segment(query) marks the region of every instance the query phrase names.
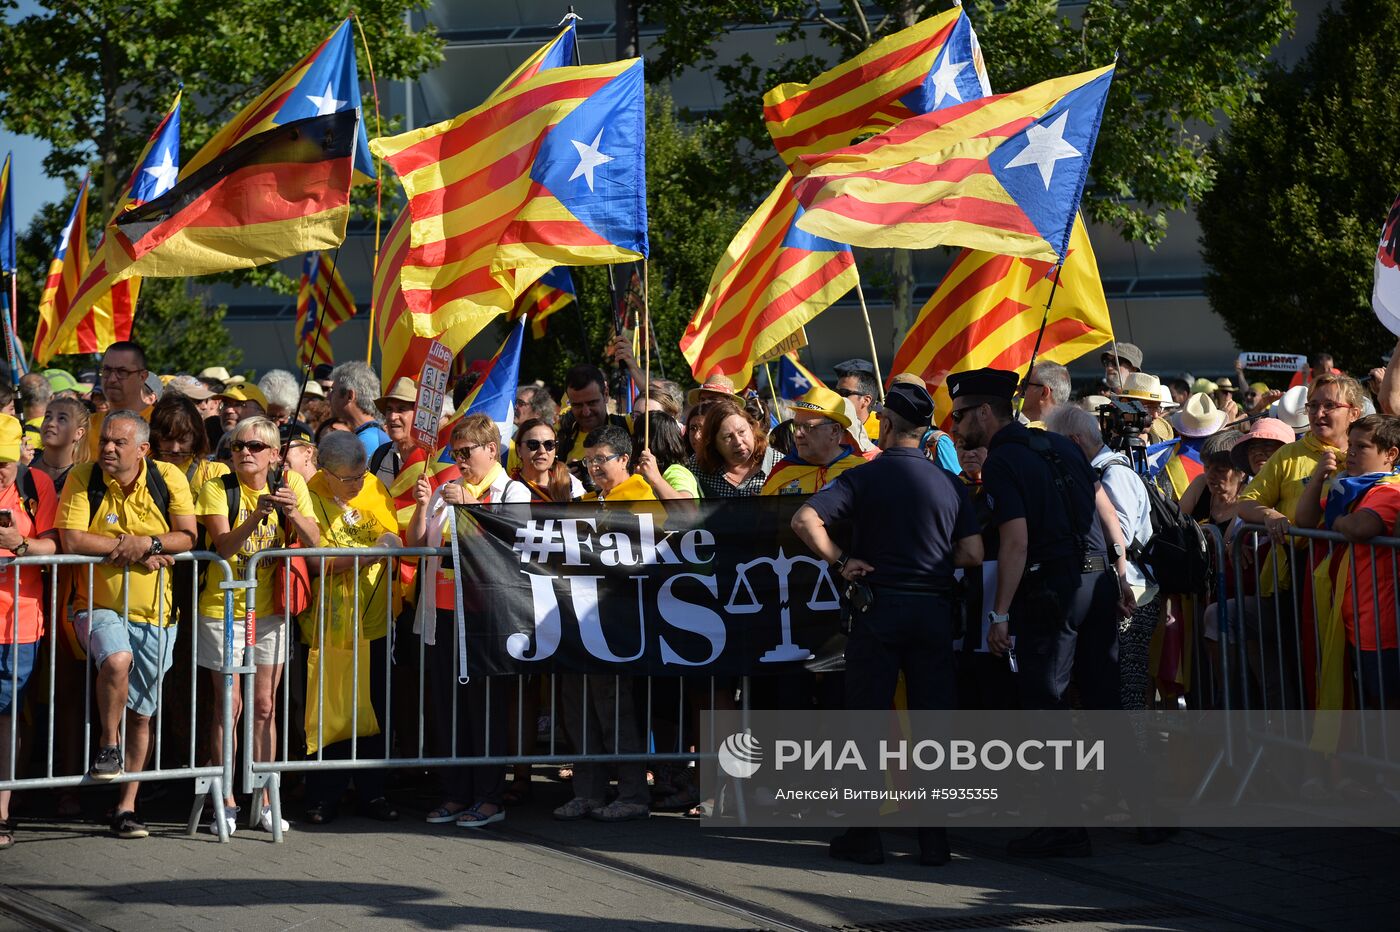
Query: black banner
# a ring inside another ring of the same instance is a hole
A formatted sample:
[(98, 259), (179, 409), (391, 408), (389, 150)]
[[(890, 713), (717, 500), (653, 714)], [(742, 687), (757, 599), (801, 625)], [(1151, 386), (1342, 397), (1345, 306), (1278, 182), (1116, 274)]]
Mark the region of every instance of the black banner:
[(667, 508), (658, 503), (499, 505), (458, 509), (457, 523), (469, 671), (487, 675), (558, 671), (666, 675), (755, 675), (794, 671), (823, 648), (839, 629), (838, 577), (796, 537), (789, 525), (804, 495), (693, 502)]

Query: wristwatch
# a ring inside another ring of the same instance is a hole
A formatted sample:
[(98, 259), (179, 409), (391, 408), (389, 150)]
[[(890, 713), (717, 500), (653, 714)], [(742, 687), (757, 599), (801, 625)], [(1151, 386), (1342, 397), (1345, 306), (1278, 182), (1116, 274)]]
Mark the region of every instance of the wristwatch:
[(1008, 623), (1010, 618), (1009, 613), (998, 613), (994, 611), (988, 611), (988, 618), (991, 624), (1001, 624)]
[(159, 554), (163, 553), (163, 545), (159, 537), (160, 536), (152, 535), (150, 548), (148, 549), (147, 556), (159, 555)]
[(15, 556), (20, 557), (24, 556), (30, 549), (30, 541), (26, 538), (22, 538), (21, 542), (13, 550)]
[(1125, 557), (1125, 551), (1123, 545), (1116, 542), (1111, 544), (1111, 551), (1112, 555), (1115, 560)]
[(848, 555), (843, 552), (836, 560), (833, 565), (838, 573), (842, 571), (849, 559)]

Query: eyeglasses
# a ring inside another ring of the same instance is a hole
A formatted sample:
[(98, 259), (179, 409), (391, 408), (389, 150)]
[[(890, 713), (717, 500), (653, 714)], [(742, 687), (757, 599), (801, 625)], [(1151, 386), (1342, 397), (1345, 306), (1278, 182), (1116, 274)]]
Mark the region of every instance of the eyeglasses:
[(857, 396), (871, 397), (869, 393), (848, 389), (842, 389), (838, 388), (833, 390), (841, 397), (846, 398)]
[(583, 460), (583, 463), (587, 469), (592, 470), (602, 469), (608, 462), (621, 458), (626, 454), (616, 453), (608, 456), (596, 457)]
[(525, 447), (533, 452), (537, 452), (542, 449), (547, 452), (551, 452), (555, 450), (556, 446), (556, 440), (552, 439), (543, 440), (535, 439), (530, 439), (523, 442)]
[(1027, 381), (1025, 384), (1028, 387), (1044, 388), (1046, 387), (1043, 383), (1039, 383)]
[(256, 455), (273, 448), (269, 445), (259, 441), (233, 441), (228, 446), (229, 450), (234, 453), (239, 453), (245, 450)]
[(469, 459), (474, 451), (485, 447), (485, 444), (469, 444), (462, 447), (453, 449), (452, 454), (453, 458), (460, 461)]
[(818, 422), (800, 422), (794, 421), (792, 427), (793, 433), (804, 433), (830, 426), (840, 426), (835, 421), (823, 420)]
[(1329, 414), (1337, 410), (1354, 408), (1356, 406), (1346, 403), (1318, 402), (1308, 402), (1305, 406), (1306, 411), (1310, 414), (1324, 413)]
[(103, 365), (100, 370), (101, 376), (105, 378), (112, 377), (123, 380), (146, 371), (145, 369), (132, 369), (108, 366)]
[(965, 417), (971, 412), (981, 405), (973, 405), (959, 409), (955, 409), (950, 412), (950, 416), (954, 424), (960, 424)]
[(357, 484), (363, 481), (369, 473), (367, 471), (363, 471), (353, 476), (346, 477), (327, 471), (327, 474), (333, 477), (342, 483), (349, 485)]

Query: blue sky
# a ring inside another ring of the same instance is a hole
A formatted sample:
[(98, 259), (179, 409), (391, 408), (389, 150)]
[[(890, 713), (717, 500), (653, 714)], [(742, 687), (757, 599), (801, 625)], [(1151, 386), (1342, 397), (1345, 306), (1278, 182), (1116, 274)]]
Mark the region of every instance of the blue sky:
[[(32, 217), (44, 203), (65, 198), (65, 187), (61, 180), (48, 178), (43, 172), (42, 161), (51, 149), (46, 142), (33, 137), (19, 136), (0, 127), (0, 159), (13, 150), (12, 183), (16, 225), (21, 232), (27, 228)], [(19, 0), (18, 9), (9, 11), (6, 17), (11, 21), (36, 12), (39, 5), (33, 0)]]

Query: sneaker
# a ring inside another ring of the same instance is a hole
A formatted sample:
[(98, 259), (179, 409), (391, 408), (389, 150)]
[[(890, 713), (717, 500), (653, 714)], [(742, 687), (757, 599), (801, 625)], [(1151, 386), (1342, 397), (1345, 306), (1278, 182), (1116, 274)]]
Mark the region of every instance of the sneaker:
[(123, 757), (120, 745), (101, 746), (88, 774), (92, 780), (109, 781), (118, 777), (123, 773)]
[[(230, 836), (234, 834), (237, 828), (237, 818), (240, 808), (236, 806), (222, 806), (221, 810), (227, 833)], [(218, 835), (218, 815), (211, 815), (209, 830), (211, 834)]]
[(637, 803), (627, 803), (620, 800), (616, 800), (606, 806), (589, 811), (589, 816), (596, 820), (606, 822), (618, 822), (645, 819), (650, 817), (650, 807), (645, 804)]
[(137, 819), (135, 812), (128, 810), (116, 812), (110, 825), (111, 832), (116, 836), (123, 839), (138, 839), (147, 837), (149, 832), (145, 824)]
[(576, 821), (584, 818), (594, 811), (603, 807), (600, 800), (575, 797), (565, 804), (555, 809), (552, 814), (556, 820), (565, 821)]
[[(273, 832), (272, 812), (270, 805), (261, 807), (258, 819), (258, 827), (265, 832)], [(289, 831), (290, 827), (289, 823), (284, 819), (279, 819), (281, 832), (285, 833)]]

